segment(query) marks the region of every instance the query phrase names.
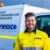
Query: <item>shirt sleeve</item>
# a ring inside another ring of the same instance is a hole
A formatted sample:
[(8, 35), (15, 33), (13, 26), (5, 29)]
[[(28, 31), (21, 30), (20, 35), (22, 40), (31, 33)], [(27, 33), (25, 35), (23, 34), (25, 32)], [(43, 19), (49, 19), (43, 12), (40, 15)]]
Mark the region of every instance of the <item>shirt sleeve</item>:
[(17, 37), (14, 50), (21, 50), (21, 47), (19, 38)]
[(45, 33), (44, 38), (44, 46), (43, 50), (50, 50), (49, 38), (48, 37), (47, 33)]

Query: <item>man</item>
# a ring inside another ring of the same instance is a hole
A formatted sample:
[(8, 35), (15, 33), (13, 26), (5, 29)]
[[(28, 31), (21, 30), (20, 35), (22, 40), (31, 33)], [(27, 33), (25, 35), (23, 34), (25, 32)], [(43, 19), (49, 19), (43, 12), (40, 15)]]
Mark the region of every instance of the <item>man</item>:
[(49, 50), (48, 45), (48, 36), (45, 32), (41, 31), (36, 28), (36, 23), (35, 14), (30, 12), (26, 14), (25, 13), (25, 18), (26, 30), (25, 31), (20, 33), (17, 37), (17, 40), (16, 41), (14, 50)]

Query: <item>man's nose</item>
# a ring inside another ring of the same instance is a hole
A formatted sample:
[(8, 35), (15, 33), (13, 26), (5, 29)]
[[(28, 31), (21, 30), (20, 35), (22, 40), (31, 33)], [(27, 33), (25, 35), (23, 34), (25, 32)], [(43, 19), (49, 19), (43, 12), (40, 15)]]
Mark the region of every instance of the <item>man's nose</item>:
[(32, 22), (33, 21), (28, 22), (31, 24)]

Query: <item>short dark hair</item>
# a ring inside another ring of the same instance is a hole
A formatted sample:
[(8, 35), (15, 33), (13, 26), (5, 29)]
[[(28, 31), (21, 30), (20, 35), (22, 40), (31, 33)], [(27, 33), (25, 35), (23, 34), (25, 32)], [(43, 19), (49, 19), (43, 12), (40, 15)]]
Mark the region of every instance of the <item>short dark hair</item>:
[(25, 18), (32, 16), (35, 16), (35, 14), (31, 12), (29, 12), (25, 14)]

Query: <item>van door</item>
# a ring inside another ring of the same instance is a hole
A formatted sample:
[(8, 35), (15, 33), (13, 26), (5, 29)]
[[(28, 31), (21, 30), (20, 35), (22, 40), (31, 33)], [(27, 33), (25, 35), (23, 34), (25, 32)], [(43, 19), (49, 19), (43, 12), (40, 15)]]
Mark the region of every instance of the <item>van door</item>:
[(37, 19), (37, 25), (38, 29), (43, 31), (46, 32), (50, 37), (50, 15), (43, 15), (39, 16), (35, 19)]

